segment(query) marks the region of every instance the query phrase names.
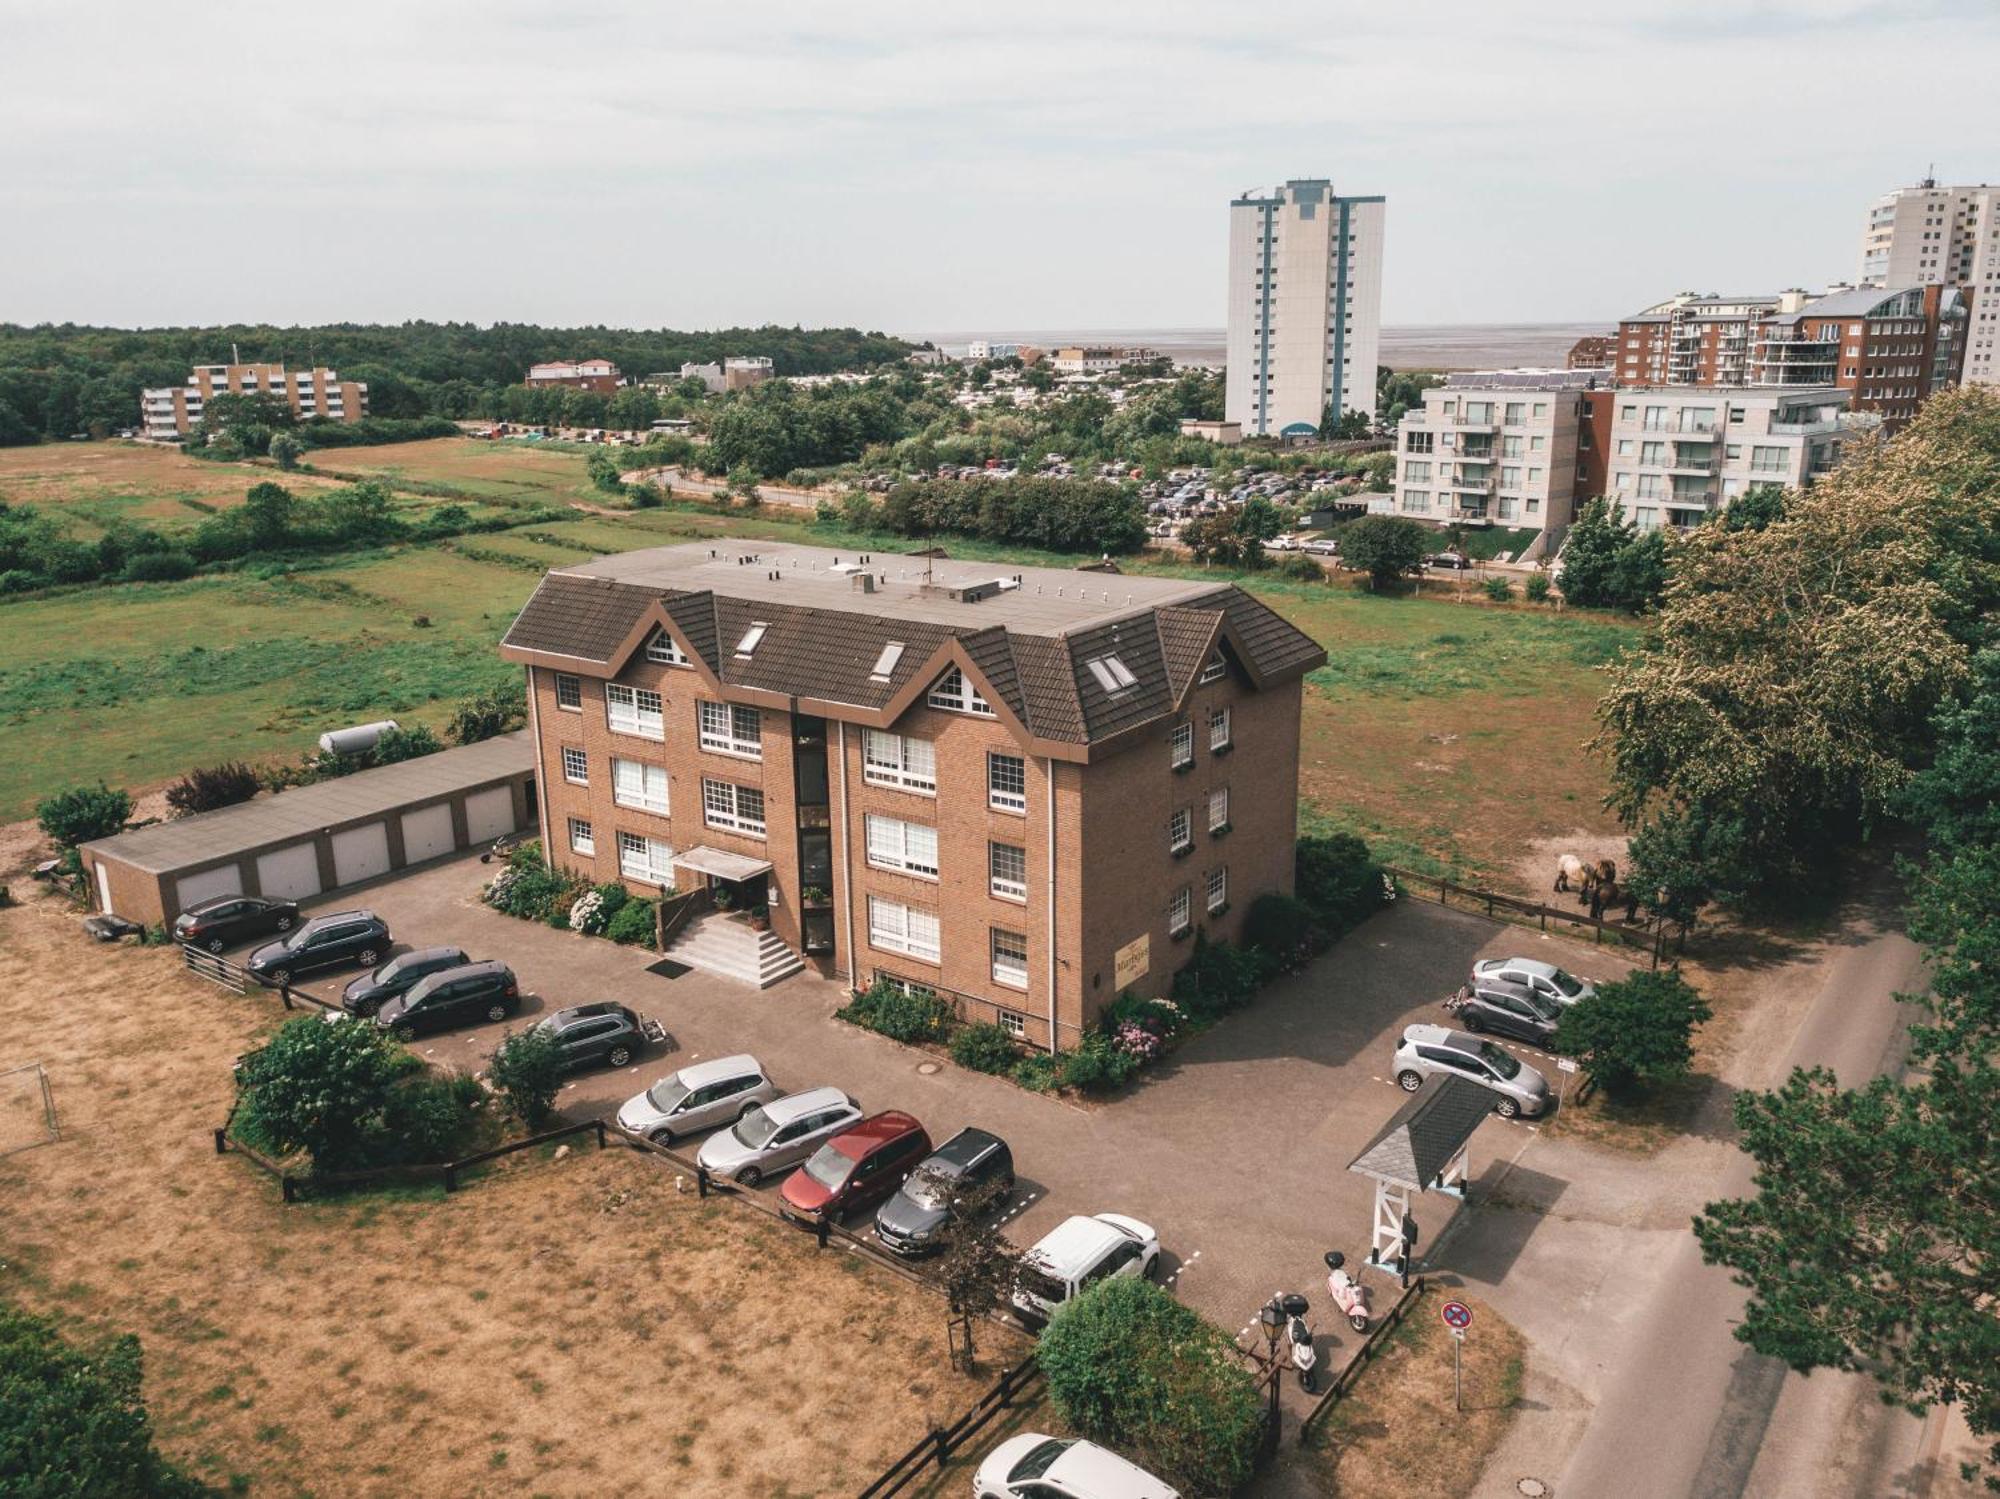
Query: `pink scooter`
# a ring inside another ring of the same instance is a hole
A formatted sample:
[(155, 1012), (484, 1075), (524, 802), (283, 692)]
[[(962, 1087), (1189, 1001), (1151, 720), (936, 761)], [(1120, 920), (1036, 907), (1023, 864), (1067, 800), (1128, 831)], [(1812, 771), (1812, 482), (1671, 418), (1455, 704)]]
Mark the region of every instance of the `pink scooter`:
[(1323, 1258), (1329, 1268), (1328, 1289), (1335, 1304), (1356, 1332), (1366, 1333), (1371, 1323), (1366, 1288), (1344, 1271), (1344, 1255), (1338, 1251), (1329, 1251)]

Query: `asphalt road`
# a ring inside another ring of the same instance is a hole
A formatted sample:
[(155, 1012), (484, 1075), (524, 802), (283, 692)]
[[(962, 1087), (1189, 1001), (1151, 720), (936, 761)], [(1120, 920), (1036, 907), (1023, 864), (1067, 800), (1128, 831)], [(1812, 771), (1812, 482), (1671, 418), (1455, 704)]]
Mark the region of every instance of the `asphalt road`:
[[(1558, 1494), (1632, 1499), (1710, 1499), (1807, 1494), (1868, 1496), (1912, 1492), (1910, 1471), (1917, 1460), (1922, 1424), (1879, 1405), (1865, 1379), (1822, 1372), (1804, 1379), (1733, 1338), (1747, 1298), (1724, 1269), (1704, 1265), (1692, 1234), (1681, 1236), (1631, 1324), (1625, 1355), (1607, 1380), (1582, 1440), (1557, 1486)], [(1851, 930), (1852, 942), (1830, 952), (1819, 975), (1817, 993), (1786, 1054), (1763, 1081), (1775, 1084), (1795, 1066), (1829, 1066), (1846, 1086), (1902, 1071), (1909, 1013), (1892, 995), (1922, 990), (1925, 980), (1917, 947), (1876, 917)], [(1711, 1199), (1747, 1195), (1753, 1163), (1739, 1151), (1713, 1186)]]

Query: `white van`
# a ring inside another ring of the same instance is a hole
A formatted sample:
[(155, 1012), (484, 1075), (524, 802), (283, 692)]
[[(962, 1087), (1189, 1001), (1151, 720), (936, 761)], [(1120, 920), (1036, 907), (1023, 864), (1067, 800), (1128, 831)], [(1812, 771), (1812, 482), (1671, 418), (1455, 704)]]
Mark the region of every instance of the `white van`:
[(1036, 1243), (1024, 1257), (1020, 1286), (1012, 1298), (1017, 1317), (1029, 1327), (1043, 1326), (1060, 1306), (1098, 1281), (1125, 1276), (1153, 1277), (1159, 1257), (1159, 1242), (1152, 1227), (1125, 1215), (1106, 1213), (1093, 1216), (1072, 1216)]

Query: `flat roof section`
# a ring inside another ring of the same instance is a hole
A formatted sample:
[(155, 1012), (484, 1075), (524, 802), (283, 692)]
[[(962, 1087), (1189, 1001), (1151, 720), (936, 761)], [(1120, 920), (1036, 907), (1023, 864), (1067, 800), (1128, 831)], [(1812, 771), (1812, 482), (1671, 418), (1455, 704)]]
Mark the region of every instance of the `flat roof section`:
[(528, 775), (534, 770), (533, 747), (526, 729), (477, 743), (257, 798), (244, 803), (161, 823), (81, 845), (83, 849), (152, 874), (165, 874), (305, 838), (322, 831), (383, 816), (483, 784)]
[[(1166, 579), (1009, 564), (749, 542), (703, 542), (612, 554), (554, 570), (552, 576), (582, 576), (688, 593), (711, 590), (720, 596), (973, 629), (999, 625), (1020, 633), (1057, 636), (1139, 611), (1184, 602), (1216, 592), (1216, 581)], [(946, 591), (1019, 578), (1019, 584), (973, 602), (953, 598)], [(877, 576), (875, 591), (865, 593), (852, 579), (862, 570)]]

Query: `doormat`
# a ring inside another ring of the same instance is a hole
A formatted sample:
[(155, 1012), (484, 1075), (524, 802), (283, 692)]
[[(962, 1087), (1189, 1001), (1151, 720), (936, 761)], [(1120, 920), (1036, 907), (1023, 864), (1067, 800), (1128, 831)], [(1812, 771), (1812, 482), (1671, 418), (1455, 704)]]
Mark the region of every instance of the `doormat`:
[(645, 971), (670, 980), (678, 978), (692, 971), (690, 965), (664, 958), (658, 962), (648, 966)]

